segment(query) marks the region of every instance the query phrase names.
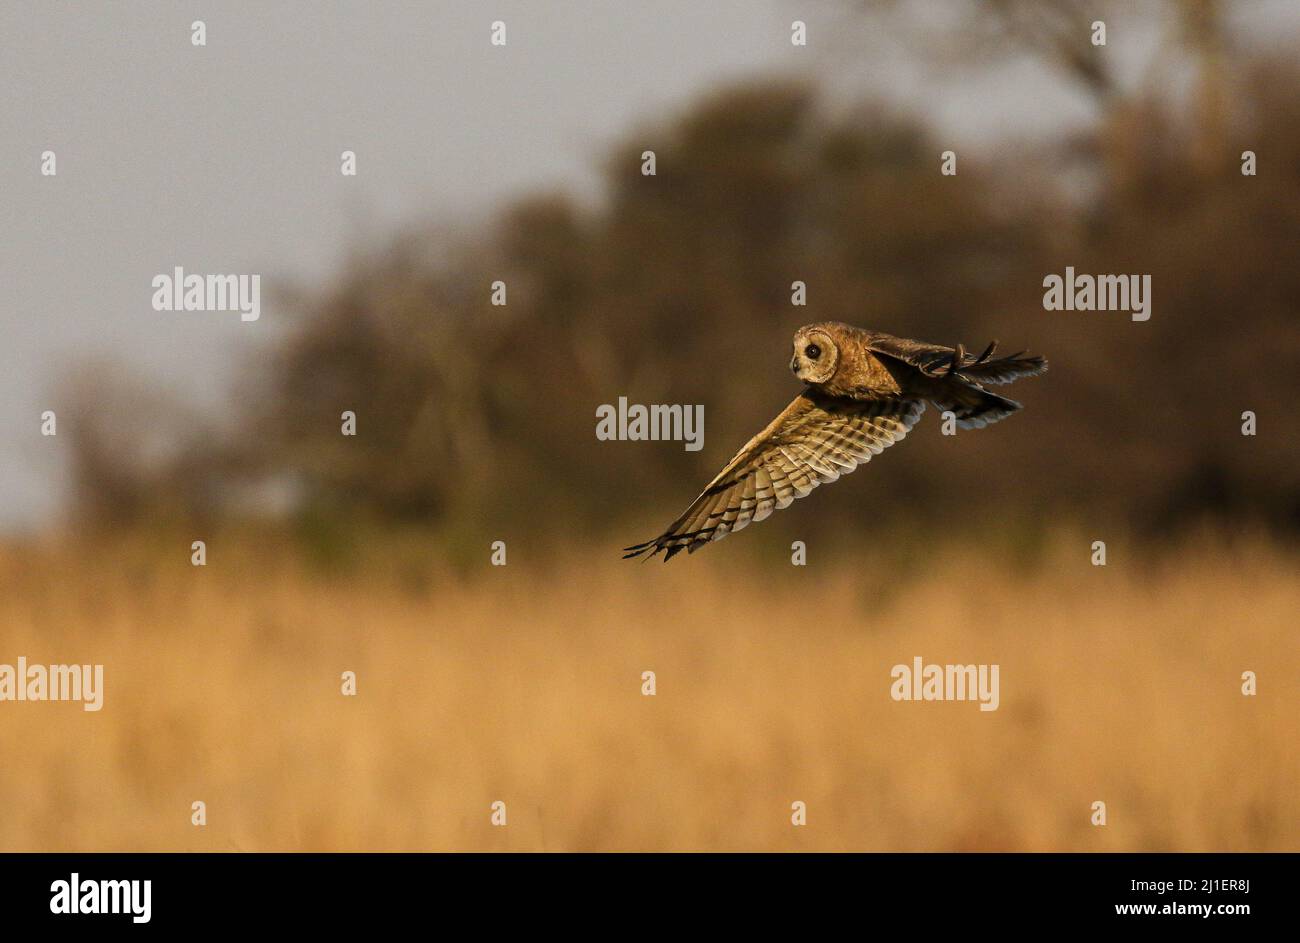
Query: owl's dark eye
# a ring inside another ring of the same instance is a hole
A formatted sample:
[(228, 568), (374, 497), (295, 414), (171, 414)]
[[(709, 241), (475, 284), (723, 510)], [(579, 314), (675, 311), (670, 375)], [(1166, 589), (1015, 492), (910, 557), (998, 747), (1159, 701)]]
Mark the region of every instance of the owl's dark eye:
[(821, 352), (820, 348), (814, 344), (810, 344), (805, 349), (805, 354), (808, 359), (813, 360), (817, 360)]

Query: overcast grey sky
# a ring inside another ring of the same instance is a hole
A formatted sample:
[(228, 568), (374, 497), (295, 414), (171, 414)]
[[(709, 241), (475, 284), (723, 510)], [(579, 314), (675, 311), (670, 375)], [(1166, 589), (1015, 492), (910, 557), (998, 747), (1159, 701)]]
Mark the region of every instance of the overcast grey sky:
[[(359, 231), (378, 238), (407, 222), (434, 219), (453, 223), (480, 218), (506, 198), (551, 185), (591, 194), (604, 149), (628, 129), (665, 114), (719, 81), (779, 72), (813, 72), (845, 88), (893, 96), (923, 111), (961, 142), (1003, 132), (1026, 133), (1088, 118), (1088, 102), (1031, 63), (990, 71), (981, 81), (946, 85), (857, 18), (846, 31), (843, 6), (821, 0), (690, 0), (578, 2), (269, 3), (155, 2), (73, 5), (1, 0), (0, 19), (0, 407), (0, 528), (40, 522), (58, 506), (65, 437), (41, 438), (38, 419), (68, 367), (92, 355), (114, 358), (189, 395), (211, 400), (225, 389), (241, 346), (275, 329), (275, 282), (325, 278)], [(237, 314), (155, 312), (150, 279), (179, 265), (198, 273), (262, 273), (263, 313), (258, 322), (242, 323)], [(340, 176), (338, 155), (347, 148), (358, 153), (358, 177)], [(809, 47), (790, 45), (790, 21), (808, 22)], [(508, 46), (491, 47), (488, 28), (495, 19), (507, 23)], [(40, 154), (56, 152), (58, 176), (40, 176)], [(207, 47), (191, 46), (190, 23), (206, 22)], [(1294, 13), (1295, 4), (1264, 4)]]

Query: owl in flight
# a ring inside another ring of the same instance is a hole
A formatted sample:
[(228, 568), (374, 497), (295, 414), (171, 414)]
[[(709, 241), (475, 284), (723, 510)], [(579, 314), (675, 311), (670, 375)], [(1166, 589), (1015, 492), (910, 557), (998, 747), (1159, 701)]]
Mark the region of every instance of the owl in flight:
[(625, 548), (625, 558), (666, 551), (665, 561), (684, 549), (692, 552), (806, 496), (821, 483), (834, 481), (904, 437), (922, 415), (927, 399), (942, 411), (952, 410), (959, 429), (982, 428), (1022, 408), (1020, 403), (985, 390), (984, 384), (1005, 384), (1019, 378), (1043, 373), (1048, 368), (1044, 358), (1024, 352), (991, 360), (997, 341), (975, 357), (958, 345), (956, 349), (865, 330), (839, 322), (822, 322), (800, 328), (794, 335), (791, 369), (806, 388), (761, 432), (748, 442), (665, 532), (649, 541)]

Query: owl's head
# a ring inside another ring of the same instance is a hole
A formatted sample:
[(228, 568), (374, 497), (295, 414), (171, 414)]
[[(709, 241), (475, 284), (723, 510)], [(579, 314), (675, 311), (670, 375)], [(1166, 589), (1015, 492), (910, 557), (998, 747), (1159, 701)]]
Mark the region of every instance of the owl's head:
[(803, 382), (811, 384), (821, 384), (829, 381), (834, 374), (839, 363), (840, 355), (838, 343), (822, 325), (810, 325), (800, 328), (795, 334), (793, 340), (794, 351), (790, 366), (795, 375)]

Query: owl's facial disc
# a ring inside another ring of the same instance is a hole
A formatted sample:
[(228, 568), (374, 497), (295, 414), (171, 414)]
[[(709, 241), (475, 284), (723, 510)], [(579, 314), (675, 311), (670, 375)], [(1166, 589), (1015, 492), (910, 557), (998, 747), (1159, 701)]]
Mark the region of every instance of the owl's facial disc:
[(796, 333), (793, 343), (794, 353), (790, 366), (795, 374), (802, 382), (816, 384), (825, 383), (834, 375), (838, 362), (839, 352), (835, 343), (829, 335), (820, 330), (800, 331)]

